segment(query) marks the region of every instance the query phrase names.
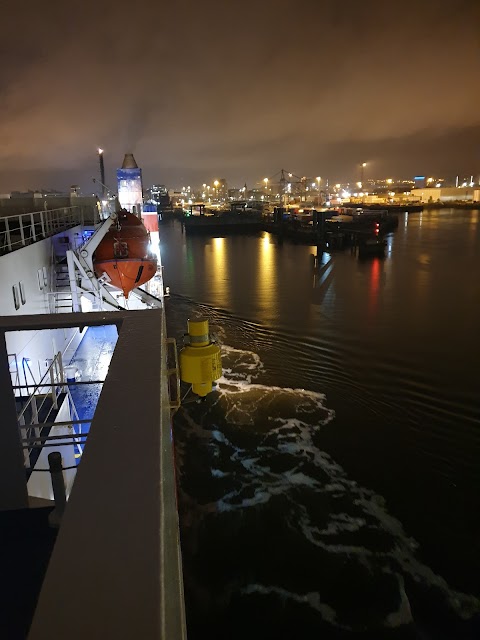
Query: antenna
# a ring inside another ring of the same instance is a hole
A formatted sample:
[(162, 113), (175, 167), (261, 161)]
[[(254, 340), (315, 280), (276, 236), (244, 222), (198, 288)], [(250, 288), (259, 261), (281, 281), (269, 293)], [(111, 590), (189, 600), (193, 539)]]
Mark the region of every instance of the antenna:
[(104, 198), (109, 196), (113, 193), (109, 188), (109, 187), (95, 177), (92, 177), (92, 179), (93, 183), (97, 183), (101, 185), (102, 189), (102, 197)]

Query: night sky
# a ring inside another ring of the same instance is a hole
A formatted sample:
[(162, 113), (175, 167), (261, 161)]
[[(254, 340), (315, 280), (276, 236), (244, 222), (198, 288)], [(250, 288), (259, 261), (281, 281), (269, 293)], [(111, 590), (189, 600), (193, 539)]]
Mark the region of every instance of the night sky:
[(91, 176), (97, 174), (96, 147), (104, 147), (108, 182), (113, 185), (113, 170), (120, 165), (125, 151), (133, 151), (144, 172), (145, 183), (160, 182), (172, 187), (211, 181), (225, 177), (231, 184), (251, 185), (283, 167), (299, 175), (328, 177), (331, 181), (357, 179), (359, 162), (369, 162), (366, 177), (480, 174), (480, 2), (476, 0), (354, 0), (198, 1), (156, 2), (112, 0), (72, 2), (26, 0), (5, 5), (0, 51), (0, 192), (39, 187), (65, 188), (79, 182), (85, 191), (92, 191)]

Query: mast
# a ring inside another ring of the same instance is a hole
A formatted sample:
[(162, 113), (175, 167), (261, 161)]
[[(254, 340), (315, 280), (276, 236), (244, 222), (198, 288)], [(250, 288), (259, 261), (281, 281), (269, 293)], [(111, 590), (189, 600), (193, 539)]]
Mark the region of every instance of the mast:
[(287, 180), (285, 175), (285, 171), (282, 167), (281, 171), (280, 182), (279, 180), (280, 186), (280, 202), (282, 206), (285, 204), (284, 200), (286, 200), (286, 188)]

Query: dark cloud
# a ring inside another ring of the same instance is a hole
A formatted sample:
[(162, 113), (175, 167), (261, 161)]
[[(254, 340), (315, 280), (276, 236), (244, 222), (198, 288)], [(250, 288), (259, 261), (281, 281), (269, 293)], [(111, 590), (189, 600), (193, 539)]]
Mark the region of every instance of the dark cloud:
[(470, 173), (479, 171), (479, 149), (480, 5), (476, 0), (450, 1), (309, 1), (177, 2), (173, 4), (106, 0), (98, 4), (90, 0), (76, 4), (50, 1), (41, 8), (31, 0), (21, 5), (11, 3), (5, 10), (10, 26), (2, 33), (0, 89), (0, 190), (48, 184), (64, 188), (67, 175), (90, 190), (89, 177), (97, 171), (95, 150), (98, 145), (106, 149), (106, 163), (110, 170), (120, 163), (124, 152), (134, 150), (148, 180), (161, 180), (171, 184), (209, 180), (221, 176), (238, 183), (259, 179), (283, 166), (298, 173), (350, 178), (360, 160), (368, 160), (379, 175), (417, 172)]

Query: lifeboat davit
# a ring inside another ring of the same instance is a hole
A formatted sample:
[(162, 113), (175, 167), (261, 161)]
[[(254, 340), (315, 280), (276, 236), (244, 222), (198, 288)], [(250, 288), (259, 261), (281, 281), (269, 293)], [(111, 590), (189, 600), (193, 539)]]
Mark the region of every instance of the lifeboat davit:
[(145, 283), (155, 275), (157, 268), (157, 256), (150, 251), (150, 236), (142, 222), (137, 216), (126, 211), (120, 211), (116, 220), (98, 246), (93, 256), (93, 263), (96, 276), (100, 277), (104, 274), (108, 275), (110, 285), (122, 290), (126, 298), (133, 289)]

